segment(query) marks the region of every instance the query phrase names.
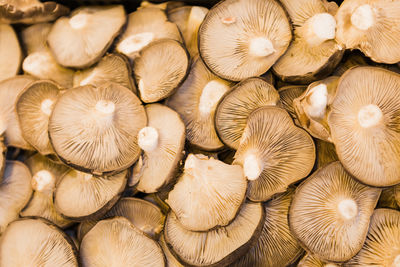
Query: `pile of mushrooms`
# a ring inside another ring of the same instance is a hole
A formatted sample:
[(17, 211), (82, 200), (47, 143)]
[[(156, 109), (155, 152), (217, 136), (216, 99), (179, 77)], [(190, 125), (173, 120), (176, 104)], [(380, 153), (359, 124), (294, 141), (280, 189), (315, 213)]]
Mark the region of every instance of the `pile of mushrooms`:
[(303, 267), (366, 266), (400, 267), (400, 1), (386, 0), (297, 0), (139, 1), (135, 4), (122, 1), (86, 1), (43, 2), (36, 0), (0, 0), (0, 267), (28, 266), (97, 267), (121, 266), (166, 267), (197, 266), (274, 267), (297, 266)]

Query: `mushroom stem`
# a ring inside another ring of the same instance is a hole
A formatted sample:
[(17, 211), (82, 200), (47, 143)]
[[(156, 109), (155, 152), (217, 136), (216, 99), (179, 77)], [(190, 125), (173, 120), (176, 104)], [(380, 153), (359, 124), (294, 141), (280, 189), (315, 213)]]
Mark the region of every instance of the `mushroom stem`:
[(373, 9), (370, 5), (367, 4), (359, 6), (352, 14), (351, 17), (351, 21), (352, 25), (358, 29), (363, 31), (367, 30), (372, 26), (374, 25), (375, 21), (375, 13)]
[(300, 33), (305, 39), (307, 43), (311, 46), (316, 46), (320, 45), (324, 42), (335, 38), (336, 20), (331, 14), (327, 13), (318, 13), (307, 20), (303, 26), (299, 28)]
[(55, 184), (55, 180), (53, 176), (49, 171), (45, 170), (40, 170), (33, 175), (31, 183), (32, 185), (33, 190), (40, 192), (52, 191), (54, 188)]
[(397, 255), (394, 259), (392, 265), (392, 267), (400, 267), (400, 255)]
[(41, 106), (41, 111), (48, 116), (50, 116), (53, 108), (54, 101), (50, 99), (46, 99), (42, 101)]
[(256, 180), (262, 172), (263, 170), (263, 166), (262, 162), (257, 155), (253, 153), (250, 153), (245, 156), (244, 161), (243, 167), (244, 173), (248, 180)]
[(199, 110), (201, 115), (208, 116), (215, 108), (215, 107), (221, 98), (229, 89), (229, 87), (225, 84), (217, 80), (212, 80), (206, 84), (202, 91), (199, 102)]
[(353, 219), (357, 215), (358, 209), (357, 203), (352, 199), (343, 199), (345, 200), (341, 200), (338, 205), (338, 209), (339, 213), (344, 219), (349, 220)]
[(157, 148), (158, 144), (159, 135), (157, 129), (153, 128), (155, 127), (148, 126), (141, 129), (138, 134), (138, 143), (141, 149), (147, 152), (150, 152)]
[(249, 54), (255, 57), (265, 57), (275, 52), (276, 52), (272, 43), (271, 40), (265, 37), (258, 37), (250, 40), (249, 50)]
[(374, 127), (375, 126), (379, 124), (382, 119), (383, 115), (382, 111), (381, 110), (378, 106), (373, 104), (371, 104), (361, 107), (361, 108), (358, 113), (358, 121), (361, 127), (366, 128)]
[(194, 36), (198, 34), (198, 29), (204, 18), (206, 14), (206, 10), (203, 8), (195, 6), (193, 6), (190, 12), (189, 17), (186, 24), (188, 36), (185, 36), (185, 41), (187, 41), (192, 40)]
[(74, 29), (80, 29), (84, 28), (87, 24), (88, 20), (88, 15), (86, 14), (79, 13), (70, 18), (69, 22), (70, 26)]
[(154, 38), (154, 33), (152, 32), (142, 32), (144, 33), (139, 33), (128, 37), (121, 42), (117, 47), (117, 50), (122, 53), (128, 55), (139, 51), (152, 42)]
[(327, 88), (326, 84), (319, 84), (311, 89), (309, 94), (307, 98), (307, 104), (309, 104), (305, 106), (305, 111), (310, 118), (317, 119), (323, 119), (325, 115), (328, 99), (328, 95)]
[(96, 104), (95, 109), (99, 112), (106, 115), (113, 114), (115, 110), (115, 104), (113, 102), (104, 100), (99, 100)]

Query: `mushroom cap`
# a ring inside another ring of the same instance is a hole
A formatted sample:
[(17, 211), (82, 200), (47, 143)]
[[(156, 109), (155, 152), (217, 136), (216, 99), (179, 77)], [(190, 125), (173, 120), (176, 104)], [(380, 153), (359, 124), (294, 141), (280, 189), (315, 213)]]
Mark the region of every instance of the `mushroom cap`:
[(209, 69), (218, 76), (227, 80), (238, 81), (254, 76), (258, 76), (266, 72), (278, 59), (287, 49), (292, 38), (291, 30), (289, 21), (284, 10), (279, 3), (274, 0), (228, 0), (220, 2), (210, 9), (199, 29), (199, 50), (202, 58)]
[(382, 187), (394, 185), (400, 183), (400, 110), (400, 93), (398, 89), (400, 84), (400, 75), (380, 68), (366, 66), (368, 67), (355, 67), (347, 71), (340, 79), (336, 95), (331, 105), (331, 109), (328, 118), (328, 123), (331, 130), (331, 136), (339, 158), (343, 165), (355, 178), (368, 185)]
[[(0, 24), (0, 81), (5, 80), (14, 76), (19, 72), (20, 65), (22, 58), (22, 54), (18, 38), (14, 30), (10, 25), (6, 24)], [(0, 11), (1, 9), (1, 1), (0, 3)], [(1, 15), (0, 18), (1, 21)]]
[(70, 89), (60, 96), (54, 106), (49, 123), (49, 137), (55, 152), (63, 162), (80, 170), (100, 175), (106, 173), (114, 173), (128, 168), (139, 158), (140, 150), (137, 141), (137, 135), (140, 129), (146, 126), (147, 120), (145, 111), (140, 101), (132, 91), (118, 84), (112, 83), (106, 83), (96, 87), (89, 85)]
[(290, 208), (289, 217), (290, 229), (305, 249), (325, 261), (341, 262), (346, 261), (353, 257), (362, 247), (366, 237), (371, 216), (378, 200), (381, 190), (364, 185), (360, 183), (347, 173), (340, 162), (334, 162), (318, 170), (309, 178), (304, 181), (297, 189)]

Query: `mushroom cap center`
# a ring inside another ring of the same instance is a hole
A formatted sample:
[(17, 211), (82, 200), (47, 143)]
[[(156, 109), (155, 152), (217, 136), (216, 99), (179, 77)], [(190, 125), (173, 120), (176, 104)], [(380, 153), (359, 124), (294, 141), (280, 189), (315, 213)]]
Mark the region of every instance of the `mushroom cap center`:
[(373, 104), (362, 106), (358, 113), (358, 121), (361, 127), (366, 128), (374, 127), (380, 123), (383, 117), (383, 115), (382, 111), (377, 105)]
[(151, 42), (153, 41), (154, 37), (155, 37), (153, 32), (142, 32), (144, 33), (140, 33), (132, 35), (123, 40), (118, 46), (118, 50), (124, 54), (129, 54), (140, 51), (141, 50)]
[(327, 13), (319, 13), (310, 18), (311, 27), (314, 34), (321, 39), (327, 40), (334, 39), (335, 37), (336, 21), (334, 17), (331, 14)]
[(356, 202), (352, 199), (344, 199), (339, 202), (337, 207), (340, 215), (341, 215), (343, 219), (350, 220), (357, 216), (358, 210), (358, 206)]
[(263, 170), (263, 164), (259, 157), (254, 153), (248, 153), (244, 158), (243, 169), (244, 173), (248, 180), (255, 180), (259, 177)]
[(204, 87), (201, 94), (199, 102), (199, 110), (201, 115), (208, 116), (215, 108), (217, 104), (224, 94), (229, 90), (229, 86), (217, 80), (210, 80)]
[(50, 99), (44, 99), (41, 103), (41, 111), (48, 116), (50, 116), (53, 108), (54, 101)]
[(392, 267), (400, 267), (400, 255), (397, 255), (394, 259), (392, 265)]
[(375, 21), (375, 13), (372, 7), (368, 4), (364, 4), (356, 8), (356, 10), (352, 13), (351, 18), (351, 22), (353, 26), (360, 30), (367, 30), (372, 26), (374, 25)]
[(141, 149), (147, 152), (152, 151), (157, 148), (158, 144), (159, 136), (158, 130), (153, 127), (149, 126), (141, 129), (138, 134), (138, 143)]
[(265, 37), (257, 37), (250, 40), (249, 50), (249, 54), (256, 57), (265, 57), (275, 52), (276, 51), (270, 39), (269, 39)]
[(96, 110), (101, 113), (106, 115), (113, 114), (115, 110), (115, 104), (111, 101), (104, 100), (100, 100), (96, 103), (95, 108)]
[(40, 170), (33, 175), (32, 180), (32, 187), (35, 191), (44, 192), (42, 191), (52, 190), (54, 187), (55, 183), (55, 179), (54, 177), (49, 171), (45, 170)]
[(79, 13), (70, 18), (69, 22), (70, 26), (74, 29), (80, 29), (84, 28), (87, 24), (88, 20), (88, 16), (87, 14)]

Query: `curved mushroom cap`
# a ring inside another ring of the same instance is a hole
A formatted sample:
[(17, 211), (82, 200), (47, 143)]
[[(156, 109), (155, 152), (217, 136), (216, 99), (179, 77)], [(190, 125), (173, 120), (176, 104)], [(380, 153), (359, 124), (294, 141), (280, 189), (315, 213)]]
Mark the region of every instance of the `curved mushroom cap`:
[(243, 256), (232, 265), (234, 267), (274, 267), (287, 266), (295, 261), (303, 252), (303, 250), (289, 229), (288, 215), (291, 202), (294, 195), (294, 188), (289, 188), (288, 191), (265, 203), (264, 202), (265, 219), (262, 231), (256, 244)]
[(104, 220), (97, 223), (85, 236), (82, 241), (80, 248), (80, 259), (83, 265), (87, 267), (104, 266), (144, 266), (165, 267), (165, 259), (161, 248), (158, 243), (147, 236), (139, 230), (125, 218), (121, 217), (116, 217), (110, 219)]
[(139, 133), (139, 145), (144, 151), (141, 161), (139, 160), (134, 167), (133, 173), (139, 177), (133, 180), (139, 179), (137, 190), (147, 193), (157, 192), (161, 188), (167, 185), (175, 176), (184, 153), (183, 152), (185, 140), (185, 126), (178, 113), (163, 105), (159, 104), (149, 104), (145, 108), (148, 119), (148, 126), (142, 129)]
[(210, 151), (215, 151), (222, 148), (223, 144), (219, 139), (216, 132), (214, 122), (215, 111), (218, 103), (223, 96), (230, 88), (232, 83), (222, 79), (210, 72), (201, 59), (197, 58), (192, 64), (189, 75), (183, 83), (172, 96), (168, 98), (166, 104), (179, 113), (186, 126), (186, 137), (191, 144), (203, 150)]
[(367, 235), (370, 218), (377, 203), (381, 190), (364, 185), (360, 183), (347, 173), (340, 162), (334, 162), (318, 170), (309, 178), (304, 181), (297, 189), (290, 208), (289, 219), (291, 229), (293, 233), (305, 248), (312, 253), (316, 255), (321, 259), (327, 261), (342, 262), (351, 259), (361, 248)]
[(207, 156), (190, 154), (186, 160), (183, 174), (179, 178), (172, 191), (170, 191), (166, 201), (176, 215), (182, 226), (191, 231), (206, 231), (218, 226), (226, 226), (233, 220), (245, 198), (247, 183), (244, 177), (242, 169), (239, 165), (229, 165), (213, 158), (208, 158)]
[(49, 136), (54, 150), (63, 162), (84, 171), (100, 175), (106, 173), (111, 173), (126, 169), (138, 159), (140, 152), (137, 137), (139, 130), (146, 126), (147, 120), (144, 109), (140, 101), (132, 91), (120, 85), (113, 83), (106, 83), (96, 87), (89, 85), (70, 89), (60, 96), (54, 106), (49, 123)]
[(236, 153), (234, 162), (243, 166), (244, 172), (249, 181), (247, 193), (247, 197), (254, 201), (265, 201), (271, 198), (274, 194), (284, 192), (289, 185), (307, 176), (311, 171), (315, 161), (315, 148), (312, 138), (302, 129), (295, 126), (292, 120), (287, 112), (281, 108), (270, 106), (265, 106), (254, 111), (249, 116), (246, 127), (241, 138), (239, 147)]
[(126, 21), (125, 11), (122, 5), (117, 5), (113, 6), (98, 6), (82, 7), (75, 10), (71, 13), (70, 17), (62, 17), (55, 22), (48, 36), (48, 43), (50, 48), (58, 63), (66, 67), (83, 68), (87, 67), (97, 62), (111, 45), (114, 39), (118, 35)]
[(284, 10), (279, 3), (274, 0), (227, 0), (221, 2), (213, 7), (207, 14), (199, 30), (199, 50), (202, 58), (211, 71), (222, 78), (234, 81), (239, 81), (254, 76), (258, 76), (266, 72), (278, 59), (287, 49), (292, 38), (291, 30), (289, 21)]
[(394, 185), (400, 183), (400, 93), (398, 89), (400, 85), (400, 75), (386, 70), (374, 67), (356, 67), (349, 70), (341, 77), (328, 119), (328, 123), (331, 130), (331, 135), (339, 158), (343, 165), (355, 178), (368, 185), (381, 187)]
[(67, 267), (78, 267), (77, 251), (75, 246), (68, 236), (54, 225), (46, 220), (35, 218), (24, 218), (10, 224), (6, 231), (3, 234), (0, 240), (0, 265), (3, 267), (28, 266), (41, 266), (48, 267), (52, 266)]
[(99, 86), (107, 82), (113, 82), (121, 85), (131, 90), (136, 94), (137, 90), (133, 80), (132, 73), (132, 69), (128, 60), (125, 56), (117, 53), (112, 53), (105, 56), (94, 66), (90, 68), (80, 71), (75, 72), (73, 79), (74, 87), (86, 85), (91, 84), (95, 86)]
[(80, 221), (90, 219), (97, 219), (101, 217), (117, 202), (125, 188), (127, 177), (127, 170), (111, 176), (96, 176), (71, 169), (71, 170), (62, 177), (56, 188), (54, 195), (54, 201), (56, 209), (64, 217), (72, 220), (76, 220)]
[(5, 141), (6, 145), (20, 148), (28, 150), (33, 150), (33, 148), (22, 136), (22, 132), (21, 127), (19, 123), (18, 116), (15, 106), (19, 95), (24, 89), (28, 85), (35, 81), (35, 78), (25, 75), (19, 75), (12, 78), (0, 82), (0, 132), (5, 132)]
[(146, 103), (152, 103), (157, 102), (173, 94), (174, 90), (184, 81), (189, 70), (189, 65), (190, 61), (187, 51), (181, 43), (177, 41), (169, 39), (164, 39), (153, 42), (149, 45), (141, 50), (138, 57), (135, 58), (134, 63), (134, 76), (137, 83), (140, 99)]
[(314, 137), (328, 142), (332, 142), (329, 126), (327, 121), (327, 117), (332, 103), (336, 93), (339, 77), (335, 76), (331, 76), (326, 79), (314, 82), (310, 84), (305, 92), (297, 98), (293, 100), (293, 104), (297, 118), (301, 126)]
[(279, 101), (279, 94), (272, 85), (262, 78), (255, 77), (244, 80), (235, 86), (223, 96), (217, 107), (215, 115), (215, 125), (219, 137), (225, 144), (234, 149), (239, 148), (239, 142), (246, 125), (248, 117), (252, 111), (263, 106), (275, 106)]
[(43, 155), (51, 154), (53, 153), (53, 149), (50, 143), (48, 135), (48, 126), (49, 120), (54, 104), (62, 90), (61, 87), (52, 81), (40, 80), (28, 85), (19, 96), (17, 101), (16, 108), (18, 115), (19, 122), (22, 131), (22, 135), (27, 142), (34, 147), (37, 151)]
[(325, 78), (336, 66), (340, 61), (345, 50), (335, 41), (335, 31), (336, 21), (322, 0), (280, 0), (288, 13), (294, 28), (294, 39), (285, 53), (273, 66), (274, 73), (282, 80), (286, 82), (307, 84), (313, 81)]
[(72, 224), (72, 221), (62, 217), (60, 213), (55, 209), (53, 196), (57, 186), (61, 179), (70, 169), (64, 165), (54, 163), (45, 157), (37, 153), (26, 160), (25, 163), (31, 171), (32, 176), (31, 185), (34, 193), (28, 203), (20, 213), (21, 217), (34, 216), (40, 217), (50, 221), (56, 225), (63, 228), (67, 227)]
[(396, 63), (400, 61), (400, 45), (398, 41), (400, 37), (400, 2), (389, 0), (378, 0), (374, 1), (366, 0), (346, 0), (341, 5), (336, 15), (337, 23), (337, 32), (336, 37), (339, 42), (349, 49), (359, 49), (366, 55), (376, 62), (391, 64)]
[[(127, 218), (135, 227), (143, 232), (153, 239), (157, 240), (163, 228), (165, 217), (160, 208), (154, 204), (148, 201), (142, 199), (131, 197), (126, 197), (120, 199), (102, 218), (103, 219), (119, 216)], [(77, 230), (78, 234), (78, 239), (82, 240), (85, 235), (94, 227), (97, 221), (86, 220), (86, 221), (81, 222)]]
[(20, 23), (29, 24), (52, 21), (56, 19), (61, 16), (65, 15), (69, 13), (69, 8), (57, 3), (52, 1), (44, 2), (43, 3), (38, 0), (0, 0), (0, 23)]
[(166, 260), (166, 265), (169, 267), (185, 267), (179, 261), (173, 254), (165, 241), (164, 234), (161, 234), (159, 241), (159, 243), (164, 253)]
[(389, 209), (376, 209), (372, 215), (367, 237), (365, 242), (359, 253), (344, 265), (346, 266), (389, 266), (398, 267), (400, 260), (400, 211)]
[(192, 58), (198, 55), (198, 32), (199, 28), (205, 17), (208, 11), (207, 7), (197, 6), (184, 6), (175, 8), (167, 12), (168, 19), (176, 24), (182, 34), (184, 41), (186, 47)]
[(30, 198), (32, 193), (31, 180), (31, 174), (28, 168), (23, 163), (16, 161), (6, 161), (6, 164), (2, 181), (0, 184), (0, 234), (6, 229), (8, 224), (15, 220), (19, 218), (19, 213), (25, 206), (28, 202)]
[(116, 50), (132, 59), (136, 58), (141, 50), (156, 40), (165, 39), (175, 40), (181, 43), (182, 38), (177, 25), (169, 21), (164, 11), (158, 8), (152, 7), (145, 7), (133, 12), (129, 14), (126, 29), (119, 39), (116, 45)]
[(211, 267), (224, 266), (228, 266), (233, 262), (244, 254), (256, 242), (261, 231), (265, 216), (263, 208), (260, 203), (245, 202), (236, 217), (229, 225), (205, 232), (196, 232), (187, 230), (180, 224), (178, 219), (174, 213), (170, 212), (167, 216), (164, 232), (164, 237), (167, 244), (171, 249), (171, 252), (186, 266), (194, 266), (198, 267), (203, 266)]
[(316, 168), (318, 168), (322, 167), (327, 164), (336, 161), (340, 160), (339, 159), (337, 155), (335, 147), (333, 143), (327, 142), (319, 139), (315, 139), (316, 151), (317, 151), (316, 156)]
[[(10, 25), (6, 24), (0, 24), (0, 81), (5, 80), (12, 77), (18, 73), (20, 65), (22, 58), (22, 54), (18, 38), (14, 30)], [(0, 3), (1, 6), (1, 0)], [(1, 21), (1, 15), (0, 18)]]

